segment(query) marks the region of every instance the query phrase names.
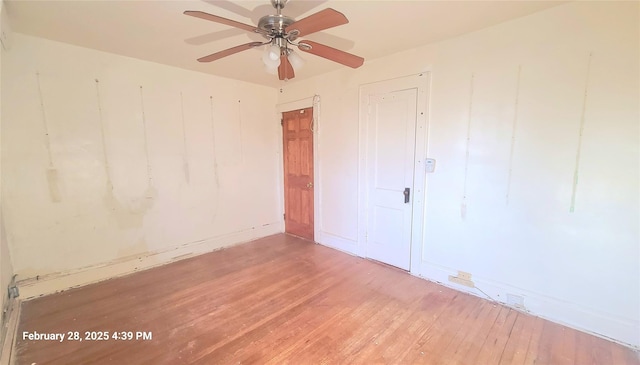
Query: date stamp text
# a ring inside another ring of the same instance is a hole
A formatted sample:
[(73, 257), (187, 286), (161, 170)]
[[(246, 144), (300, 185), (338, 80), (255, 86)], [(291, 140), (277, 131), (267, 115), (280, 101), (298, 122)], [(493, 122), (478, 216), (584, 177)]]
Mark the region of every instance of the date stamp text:
[(55, 341), (59, 342), (70, 341), (76, 341), (80, 342), (85, 341), (151, 341), (153, 337), (152, 331), (86, 331), (82, 332), (78, 331), (72, 331), (52, 333), (43, 333), (35, 331), (22, 331), (22, 340), (39, 341)]

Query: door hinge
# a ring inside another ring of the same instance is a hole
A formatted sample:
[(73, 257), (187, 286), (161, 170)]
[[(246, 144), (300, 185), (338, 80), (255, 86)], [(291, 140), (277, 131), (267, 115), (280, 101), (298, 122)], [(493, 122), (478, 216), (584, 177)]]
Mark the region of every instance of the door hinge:
[(18, 298), (19, 296), (19, 288), (15, 285), (8, 287), (8, 297), (11, 298)]
[(283, 214), (283, 219), (286, 220), (286, 213)]
[(284, 119), (281, 119), (281, 126), (285, 125), (284, 124)]

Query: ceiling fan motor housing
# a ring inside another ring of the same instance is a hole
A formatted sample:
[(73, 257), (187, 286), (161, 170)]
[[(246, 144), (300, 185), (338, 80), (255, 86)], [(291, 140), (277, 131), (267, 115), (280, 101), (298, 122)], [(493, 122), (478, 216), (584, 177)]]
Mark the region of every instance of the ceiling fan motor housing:
[(258, 28), (267, 32), (272, 35), (283, 35), (286, 27), (295, 22), (293, 18), (287, 16), (281, 15), (268, 15), (261, 17), (258, 24)]

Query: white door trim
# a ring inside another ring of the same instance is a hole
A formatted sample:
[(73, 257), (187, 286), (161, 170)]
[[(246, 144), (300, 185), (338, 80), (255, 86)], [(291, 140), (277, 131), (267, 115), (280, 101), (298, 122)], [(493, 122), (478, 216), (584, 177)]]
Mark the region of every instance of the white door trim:
[[(289, 111), (303, 109), (313, 107), (313, 154), (314, 176), (314, 238), (317, 243), (322, 225), (321, 216), (321, 196), (320, 192), (321, 190), (320, 175), (321, 171), (318, 159), (319, 153), (319, 138), (318, 134), (320, 129), (320, 95), (314, 95), (314, 96), (276, 105), (277, 119), (279, 125), (282, 118), (282, 113)], [(280, 127), (278, 136), (279, 160), (279, 177), (278, 184), (279, 188), (280, 218), (282, 221), (282, 227), (283, 233), (285, 228), (283, 215), (285, 210), (284, 197), (284, 149), (283, 142), (282, 129)]]
[(368, 199), (367, 162), (368, 158), (368, 131), (367, 120), (369, 95), (408, 89), (417, 89), (417, 105), (416, 136), (414, 170), (414, 183), (412, 224), (411, 237), (411, 261), (410, 272), (415, 275), (419, 275), (421, 267), (423, 248), (423, 237), (426, 185), (426, 179), (425, 160), (427, 152), (428, 124), (428, 118), (429, 112), (428, 108), (430, 77), (429, 71), (418, 74), (364, 85), (360, 85), (359, 96), (360, 105), (359, 122), (359, 155), (358, 178), (358, 243), (357, 254), (364, 257), (366, 252)]

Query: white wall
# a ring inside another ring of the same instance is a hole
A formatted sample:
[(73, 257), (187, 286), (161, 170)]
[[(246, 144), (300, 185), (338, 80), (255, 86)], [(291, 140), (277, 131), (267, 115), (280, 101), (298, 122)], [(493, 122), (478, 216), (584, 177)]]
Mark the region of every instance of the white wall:
[(209, 250), (243, 240), (282, 231), (278, 143), (280, 125), (274, 120), (277, 92), (273, 89), (82, 48), (14, 33), (12, 49), (3, 55), (2, 132), (2, 189), (6, 228), (15, 270), (19, 280), (71, 272), (170, 250), (176, 256)]
[[(321, 173), (316, 184), (321, 193), (318, 242), (355, 253), (362, 252), (358, 236), (358, 95), (359, 85), (426, 71), (432, 72), (428, 145), (428, 156), (438, 160), (435, 174), (428, 175), (424, 239), (422, 243), (422, 266), (412, 271), (448, 285), (447, 276), (461, 270), (472, 273), (476, 286), (504, 303), (507, 294), (523, 295), (525, 307), (535, 314), (635, 346), (640, 346), (639, 151), (639, 59), (638, 4), (634, 2), (574, 2), (454, 39), (368, 62), (356, 72), (346, 69), (309, 80), (289, 83), (277, 102), (282, 103), (318, 94), (322, 97), (318, 149)], [(469, 162), (467, 171), (466, 214), (461, 209), (465, 177), (466, 136), (470, 120)], [(575, 204), (571, 210), (574, 175), (581, 123), (583, 127)]]
[[(8, 242), (5, 233), (3, 211), (5, 210), (3, 203), (2, 194), (0, 194), (0, 298), (1, 302), (0, 309), (0, 313), (4, 312), (8, 305), (8, 291), (7, 289), (11, 282), (13, 275), (13, 271), (12, 262), (8, 246)], [(0, 70), (2, 70), (2, 59), (5, 52), (5, 48), (9, 48), (9, 41), (10, 29), (4, 9), (4, 3), (0, 0)], [(3, 343), (6, 329), (5, 322), (7, 319), (4, 314), (0, 314), (0, 343)], [(3, 121), (1, 117), (2, 113), (2, 102), (0, 99), (0, 145), (1, 147)], [(2, 84), (2, 72), (0, 72), (0, 90)], [(0, 160), (0, 175), (2, 175), (2, 164)], [(2, 184), (0, 180), (0, 188)], [(0, 91), (0, 95), (3, 93)]]

